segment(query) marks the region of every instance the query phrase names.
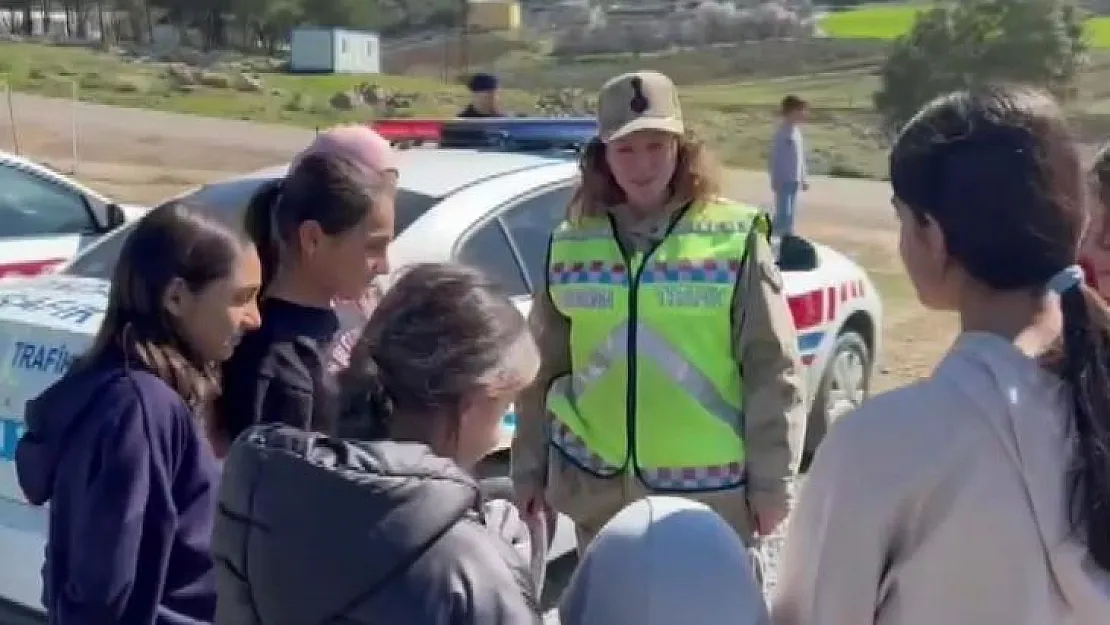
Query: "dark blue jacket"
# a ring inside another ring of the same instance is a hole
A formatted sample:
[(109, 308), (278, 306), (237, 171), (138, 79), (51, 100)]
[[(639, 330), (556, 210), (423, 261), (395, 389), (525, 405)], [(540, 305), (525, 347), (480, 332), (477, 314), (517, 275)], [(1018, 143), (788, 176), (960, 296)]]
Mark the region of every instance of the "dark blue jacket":
[(156, 376), (139, 369), (125, 367), (120, 359), (106, 356), (68, 374), (26, 406), (27, 431), (16, 449), (16, 468), (21, 488), (32, 505), (50, 504), (50, 519), (43, 578), (43, 599), (50, 623), (61, 625), (108, 624), (133, 625), (194, 625), (213, 621), (215, 606), (214, 574), (209, 550), (218, 476), (215, 458), (191, 411), (178, 394)]

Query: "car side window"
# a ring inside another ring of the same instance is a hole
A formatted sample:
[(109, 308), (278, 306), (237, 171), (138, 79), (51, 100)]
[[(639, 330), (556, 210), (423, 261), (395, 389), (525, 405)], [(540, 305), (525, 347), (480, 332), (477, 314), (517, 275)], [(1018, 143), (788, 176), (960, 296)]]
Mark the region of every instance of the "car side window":
[(509, 207), (501, 216), (507, 230), (524, 265), (533, 289), (542, 288), (546, 281), (546, 267), (548, 244), (552, 233), (565, 216), (567, 207), (573, 193), (573, 187), (567, 185), (541, 193)]
[(512, 247), (499, 219), (491, 219), (462, 243), (457, 256), (457, 260), (482, 271), (501, 286), (511, 296), (521, 296), (530, 294), (528, 284), (518, 263)]
[(77, 192), (18, 168), (5, 164), (0, 164), (0, 237), (48, 236), (46, 235), (92, 233), (97, 229), (83, 195)]

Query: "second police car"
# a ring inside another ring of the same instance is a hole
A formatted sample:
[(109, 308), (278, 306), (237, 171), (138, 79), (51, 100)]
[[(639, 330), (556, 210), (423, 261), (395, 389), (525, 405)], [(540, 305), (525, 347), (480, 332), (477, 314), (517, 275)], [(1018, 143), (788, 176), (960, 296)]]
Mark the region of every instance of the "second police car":
[[(457, 261), (476, 266), (500, 282), (526, 314), (535, 288), (543, 288), (547, 242), (552, 231), (562, 218), (578, 177), (575, 160), (543, 148), (563, 148), (595, 132), (591, 121), (514, 119), (435, 123), (410, 121), (379, 125), (379, 131), (398, 139), (413, 137), (436, 140), (440, 148), (403, 150), (396, 220), (397, 237), (389, 253), (392, 267), (418, 262)], [(0, 601), (40, 611), (40, 573), (46, 529), (46, 510), (27, 505), (19, 489), (12, 460), (23, 427), (23, 405), (65, 372), (74, 357), (88, 346), (102, 319), (112, 271), (129, 227), (124, 227), (86, 250), (57, 274), (44, 277), (0, 280), (0, 548), (5, 564), (0, 569)], [(813, 450), (830, 422), (865, 399), (880, 344), (881, 304), (875, 288), (862, 269), (834, 249), (793, 236), (781, 241), (780, 264), (804, 362), (811, 413), (806, 447)], [(230, 223), (239, 223), (252, 192), (264, 181), (284, 175), (284, 165), (201, 187), (177, 199)], [(511, 413), (504, 416), (502, 443), (482, 467), (482, 475), (505, 476), (515, 417)], [(573, 550), (573, 533), (563, 518), (551, 548), (553, 559)], [(344, 325), (353, 335), (364, 319), (355, 308), (343, 311)], [(385, 280), (374, 288), (389, 288)]]
[(11, 153), (0, 151), (0, 276), (36, 275), (48, 272), (70, 260), (83, 249), (114, 229), (139, 216), (146, 210), (142, 207), (116, 204), (98, 193), (46, 166)]

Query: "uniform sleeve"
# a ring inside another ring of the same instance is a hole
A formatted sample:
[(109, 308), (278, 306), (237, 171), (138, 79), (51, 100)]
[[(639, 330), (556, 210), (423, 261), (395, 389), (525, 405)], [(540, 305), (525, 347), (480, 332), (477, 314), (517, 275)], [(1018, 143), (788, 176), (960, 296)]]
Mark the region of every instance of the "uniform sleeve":
[[(109, 413), (101, 416), (105, 425), (97, 435), (97, 448), (93, 462), (99, 465), (90, 474), (84, 496), (70, 512), (73, 516), (72, 544), (76, 547), (64, 555), (70, 572), (65, 583), (57, 589), (57, 614), (51, 615), (57, 623), (122, 623), (128, 604), (149, 602), (149, 597), (133, 597), (141, 544), (160, 542), (144, 540), (144, 533), (164, 528), (173, 519), (155, 519), (163, 523), (152, 523), (147, 509), (156, 510), (158, 502), (169, 498), (152, 471), (151, 445), (145, 431), (143, 409), (137, 395), (119, 397)], [(165, 572), (143, 571), (143, 576), (158, 577)], [(163, 553), (163, 565), (169, 556)]]
[(762, 232), (754, 229), (748, 241), (749, 254), (741, 268), (740, 283), (734, 304), (733, 327), (734, 356), (740, 369), (744, 392), (744, 436), (746, 441), (749, 501), (773, 507), (789, 505), (789, 488), (800, 462), (806, 417), (802, 390), (801, 367), (796, 331), (783, 288), (783, 281), (769, 244)]
[(555, 307), (545, 286), (535, 294), (528, 322), (539, 349), (541, 360), (539, 371), (534, 382), (521, 392), (516, 404), (517, 424), (512, 446), (512, 462), (511, 475), (514, 486), (518, 488), (532, 488), (541, 487), (546, 483), (548, 449), (546, 397), (551, 381), (571, 370), (570, 345), (570, 323)]

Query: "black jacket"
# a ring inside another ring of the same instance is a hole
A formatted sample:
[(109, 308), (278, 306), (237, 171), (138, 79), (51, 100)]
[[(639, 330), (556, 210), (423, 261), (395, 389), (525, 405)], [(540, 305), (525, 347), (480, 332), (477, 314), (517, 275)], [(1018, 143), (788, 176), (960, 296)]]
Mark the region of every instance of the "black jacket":
[(311, 625), (334, 623), (397, 625), (538, 625), (542, 621), (524, 556), (505, 539), (486, 525), (477, 483), (453, 462), (433, 454), (426, 446), (413, 443), (383, 442), (347, 442), (283, 425), (257, 426), (235, 442), (226, 460), (213, 539), (213, 554), (217, 569), (217, 625)]
[(339, 319), (334, 311), (303, 306), (269, 296), (260, 303), (263, 326), (244, 337), (231, 358), (222, 367), (223, 393), (217, 404), (217, 410), (227, 431), (219, 433), (230, 442), (251, 425), (262, 423), (284, 423), (304, 429), (331, 432), (337, 392), (335, 381), (327, 369), (328, 351), (340, 327)]

